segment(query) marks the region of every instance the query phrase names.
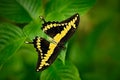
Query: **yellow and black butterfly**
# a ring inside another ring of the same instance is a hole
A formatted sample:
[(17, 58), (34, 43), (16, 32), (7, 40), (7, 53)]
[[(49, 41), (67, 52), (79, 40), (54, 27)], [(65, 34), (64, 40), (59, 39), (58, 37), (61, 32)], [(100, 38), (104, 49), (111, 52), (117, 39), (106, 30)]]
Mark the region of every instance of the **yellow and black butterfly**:
[(60, 51), (64, 46), (65, 44), (72, 35), (73, 35), (77, 28), (79, 24), (79, 19), (80, 21), (79, 14), (77, 13), (75, 14), (69, 18), (63, 21), (59, 22), (54, 22), (56, 21), (51, 22), (51, 21), (46, 22), (43, 18), (41, 19), (45, 22), (42, 24), (42, 28), (41, 29), (48, 35), (52, 38), (55, 43), (52, 43), (41, 37), (36, 36), (34, 40), (33, 38), (33, 42), (26, 42), (29, 43), (34, 44), (34, 48), (35, 46), (37, 53), (38, 51), (38, 60), (37, 64), (36, 71), (41, 71), (47, 68), (48, 67), (54, 62), (58, 55)]

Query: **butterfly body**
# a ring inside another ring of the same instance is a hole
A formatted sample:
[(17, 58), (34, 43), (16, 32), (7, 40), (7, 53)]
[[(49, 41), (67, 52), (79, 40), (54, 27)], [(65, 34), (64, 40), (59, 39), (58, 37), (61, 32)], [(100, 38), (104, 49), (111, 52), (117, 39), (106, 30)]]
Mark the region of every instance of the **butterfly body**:
[(54, 22), (48, 21), (47, 23), (44, 19), (44, 23), (42, 24), (42, 28), (41, 28), (46, 34), (52, 38), (55, 43), (51, 43), (45, 39), (37, 36), (36, 38), (35, 36), (35, 40), (34, 38), (32, 44), (34, 44), (34, 48), (35, 46), (37, 53), (38, 51), (38, 60), (37, 64), (36, 71), (41, 71), (47, 68), (48, 67), (54, 62), (62, 48), (64, 48), (65, 43), (67, 42), (69, 38), (73, 35), (77, 28), (79, 24), (79, 14), (77, 14), (79, 13), (75, 14), (69, 18), (63, 21), (59, 22), (52, 21)]

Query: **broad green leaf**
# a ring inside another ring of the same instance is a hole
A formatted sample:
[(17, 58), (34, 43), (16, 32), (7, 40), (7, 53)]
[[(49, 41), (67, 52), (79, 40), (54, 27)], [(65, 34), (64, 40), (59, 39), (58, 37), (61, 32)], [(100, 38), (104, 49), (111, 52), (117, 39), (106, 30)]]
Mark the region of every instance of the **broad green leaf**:
[[(13, 80), (27, 80), (29, 75), (30, 80), (38, 80), (36, 79), (40, 76), (38, 75), (37, 77), (38, 72), (37, 74), (35, 67), (36, 69), (37, 59), (38, 55), (35, 49), (34, 50), (32, 45), (24, 44), (19, 48), (19, 51), (18, 49), (14, 55), (13, 55), (11, 59), (7, 60), (7, 61), (4, 65), (0, 71), (0, 73), (3, 75), (0, 75), (0, 80), (8, 80), (6, 79)], [(15, 79), (13, 79), (9, 78), (9, 75), (10, 76), (15, 76)], [(32, 75), (31, 77), (31, 73), (32, 71)], [(20, 73), (23, 72), (22, 74)], [(22, 76), (23, 75), (25, 76)]]
[(36, 21), (33, 21), (31, 22), (23, 28), (23, 31), (26, 36), (31, 39), (32, 39), (36, 36), (39, 36), (43, 34), (41, 28), (42, 24), (41, 23)]
[[(60, 21), (64, 19), (65, 18), (64, 15), (56, 11), (55, 11), (48, 13), (48, 14), (45, 19), (47, 20), (45, 21)], [(57, 14), (57, 15), (56, 16), (56, 14)]]
[(42, 13), (42, 7), (41, 9), (42, 4), (41, 6), (41, 0), (9, 0), (11, 1), (7, 0), (0, 0), (0, 17), (6, 18), (12, 20), (10, 21), (18, 22), (22, 23), (31, 21), (33, 19), (39, 18), (37, 17), (41, 14), (39, 13)]
[[(45, 9), (46, 13), (47, 14), (51, 12), (56, 12), (63, 14), (65, 17), (66, 18), (76, 13), (79, 13), (80, 15), (86, 12), (87, 10), (88, 12), (88, 8), (89, 9), (95, 4), (96, 0), (50, 0), (46, 6), (46, 11)], [(58, 15), (57, 13), (55, 14)]]
[(11, 24), (4, 23), (0, 23), (0, 66), (6, 61), (7, 61), (10, 56), (12, 56), (12, 54), (16, 52), (22, 44), (24, 42), (25, 38), (22, 33), (21, 29), (16, 26), (15, 26)]
[(77, 69), (74, 65), (69, 62), (66, 62), (65, 66), (63, 63), (62, 65), (62, 63), (58, 58), (55, 62), (55, 63), (52, 64), (49, 68), (45, 70), (41, 73), (40, 80), (81, 80), (79, 74), (79, 73)]

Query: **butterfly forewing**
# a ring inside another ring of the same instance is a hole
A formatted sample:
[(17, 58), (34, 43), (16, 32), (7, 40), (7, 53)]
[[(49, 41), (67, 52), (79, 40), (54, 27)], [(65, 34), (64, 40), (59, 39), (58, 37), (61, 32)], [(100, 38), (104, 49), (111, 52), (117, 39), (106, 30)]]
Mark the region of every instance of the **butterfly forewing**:
[[(34, 37), (36, 38), (33, 40), (34, 48), (35, 46), (37, 53), (38, 51), (38, 58), (37, 67), (36, 68), (38, 72), (39, 70), (39, 68), (41, 64), (41, 61), (44, 59), (45, 55), (49, 49), (50, 42), (49, 42), (43, 38), (38, 37)], [(47, 66), (42, 65), (44, 66), (41, 68), (42, 71), (43, 67), (47, 67)]]
[[(79, 23), (79, 14), (78, 13), (65, 20), (60, 22), (56, 22), (52, 21), (54, 22), (49, 22), (49, 21), (44, 23), (41, 29), (48, 35), (53, 38), (58, 34), (63, 34), (61, 33), (65, 28), (69, 27), (73, 29), (73, 30), (76, 29)], [(67, 29), (67, 31), (68, 33), (69, 29)], [(70, 35), (74, 33), (69, 33)], [(74, 25), (74, 26), (73, 27), (73, 25)], [(66, 34), (67, 34), (67, 33), (66, 33)]]
[(48, 35), (53, 38), (54, 42), (58, 43), (58, 47), (60, 45), (61, 46), (62, 45), (63, 46), (74, 33), (77, 28), (79, 24), (79, 14), (77, 14), (79, 13), (75, 14), (69, 18), (63, 21), (59, 22), (45, 22), (43, 25), (42, 30)]

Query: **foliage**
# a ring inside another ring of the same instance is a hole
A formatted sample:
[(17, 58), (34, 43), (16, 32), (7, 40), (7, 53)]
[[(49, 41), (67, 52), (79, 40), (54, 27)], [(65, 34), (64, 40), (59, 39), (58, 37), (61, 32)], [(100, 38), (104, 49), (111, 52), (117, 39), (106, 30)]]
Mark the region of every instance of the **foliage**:
[[(48, 68), (50, 69), (45, 70), (41, 75), (40, 79), (43, 80), (55, 80), (53, 79), (58, 80), (80, 80), (78, 71), (76, 67), (72, 64), (70, 62), (66, 61), (66, 64), (63, 64), (59, 59), (57, 60), (56, 60), (55, 64), (51, 65), (53, 66)], [(73, 73), (74, 71), (74, 75)]]
[[(102, 2), (98, 0), (97, 3), (93, 9), (93, 5), (97, 2), (94, 0), (9, 0), (0, 0), (0, 19), (1, 17), (0, 24), (0, 80), (37, 80), (35, 79), (44, 80), (82, 80), (80, 79), (87, 80), (119, 80), (120, 65), (119, 63), (120, 59), (119, 57), (120, 49), (119, 24), (119, 9), (117, 3), (118, 0), (108, 2), (108, 0), (106, 0), (106, 5), (104, 1), (102, 5)], [(42, 22), (39, 18), (39, 16), (44, 16), (47, 22), (48, 21), (54, 21), (52, 20), (59, 21), (63, 20), (74, 14), (75, 13), (79, 13), (81, 17), (80, 26), (80, 27), (76, 32), (74, 36), (70, 39), (67, 45), (66, 44), (67, 48), (66, 50), (62, 50), (60, 54), (56, 60), (49, 68), (42, 72), (35, 72), (35, 68), (37, 60), (37, 53), (34, 48), (33, 45), (29, 45), (24, 43), (26, 41), (31, 41), (35, 36), (46, 37), (47, 37), (40, 28), (42, 27)], [(87, 11), (91, 9), (90, 13)], [(88, 12), (88, 14), (85, 13)], [(111, 5), (110, 7), (108, 6)]]

